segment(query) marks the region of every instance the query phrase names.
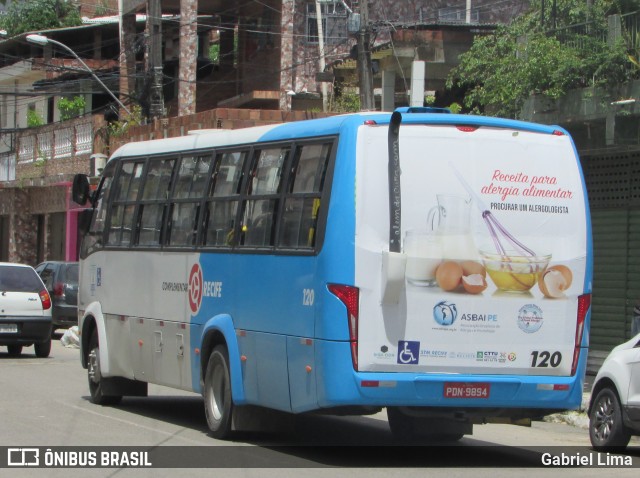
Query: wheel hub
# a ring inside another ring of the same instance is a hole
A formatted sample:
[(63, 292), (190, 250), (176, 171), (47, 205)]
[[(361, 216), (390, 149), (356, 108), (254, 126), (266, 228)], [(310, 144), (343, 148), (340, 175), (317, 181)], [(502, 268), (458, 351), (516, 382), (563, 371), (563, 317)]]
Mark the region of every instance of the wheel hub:
[(597, 410), (596, 408), (594, 430), (596, 437), (600, 440), (605, 440), (610, 436), (614, 423), (614, 413), (613, 406), (610, 399), (607, 397), (598, 403)]
[(94, 383), (99, 383), (101, 378), (99, 356), (99, 351), (96, 347), (89, 353), (88, 360), (88, 375), (90, 380)]

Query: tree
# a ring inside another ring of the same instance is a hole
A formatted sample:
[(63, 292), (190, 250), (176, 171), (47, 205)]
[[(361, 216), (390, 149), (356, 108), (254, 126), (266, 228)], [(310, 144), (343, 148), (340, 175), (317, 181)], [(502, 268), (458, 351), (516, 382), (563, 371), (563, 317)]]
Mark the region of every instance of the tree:
[(26, 0), (24, 1), (15, 1), (10, 4), (5, 15), (0, 16), (0, 29), (5, 29), (10, 37), (25, 32), (81, 25), (82, 22), (78, 8), (70, 1), (64, 0)]
[[(607, 16), (618, 11), (619, 3), (609, 0), (593, 0), (591, 7), (583, 0), (555, 0), (556, 9), (551, 9), (552, 2), (532, 1), (532, 11), (518, 18), (510, 25), (497, 29), (493, 34), (476, 38), (471, 49), (460, 57), (460, 64), (451, 71), (447, 83), (448, 88), (461, 88), (465, 91), (464, 104), (468, 110), (498, 116), (517, 117), (526, 99), (532, 94), (542, 94), (554, 99), (561, 97), (570, 89), (591, 86), (608, 86), (635, 78), (639, 70), (631, 68), (630, 48), (623, 40), (612, 46), (607, 44)], [(546, 5), (543, 14), (542, 5)]]

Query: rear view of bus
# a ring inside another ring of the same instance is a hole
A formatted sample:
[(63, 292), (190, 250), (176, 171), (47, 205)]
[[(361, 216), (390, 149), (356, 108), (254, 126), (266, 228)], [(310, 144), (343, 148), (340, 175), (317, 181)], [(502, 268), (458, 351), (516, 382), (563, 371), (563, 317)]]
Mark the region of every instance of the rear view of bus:
[[(580, 406), (586, 362), (592, 266), (589, 212), (580, 164), (571, 138), (560, 129), (511, 121), (444, 114), (418, 114), (408, 111), (394, 113), (390, 121), (372, 119), (359, 127), (356, 143), (355, 190), (355, 277), (353, 290), (358, 296), (349, 309), (352, 358), (363, 402), (386, 405), (392, 431), (401, 439), (422, 434), (454, 439), (471, 432), (471, 424), (493, 422), (526, 423), (529, 419)], [(348, 291), (338, 287), (334, 293), (349, 307)]]

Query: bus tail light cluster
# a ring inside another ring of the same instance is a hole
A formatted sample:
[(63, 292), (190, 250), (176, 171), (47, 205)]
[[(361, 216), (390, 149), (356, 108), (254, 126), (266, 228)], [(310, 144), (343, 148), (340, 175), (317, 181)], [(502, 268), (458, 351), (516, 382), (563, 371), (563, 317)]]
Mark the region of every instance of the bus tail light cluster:
[(47, 310), (52, 307), (51, 299), (50, 295), (46, 289), (44, 289), (38, 293), (42, 304), (43, 310)]
[(358, 330), (359, 308), (359, 289), (353, 286), (334, 284), (329, 284), (327, 289), (332, 293), (345, 305), (347, 312), (348, 325), (352, 359), (354, 370), (358, 370)]
[(574, 348), (574, 352), (571, 373), (572, 377), (576, 373), (580, 354), (586, 316), (591, 304), (591, 294), (585, 294), (578, 297), (578, 304), (577, 321)]

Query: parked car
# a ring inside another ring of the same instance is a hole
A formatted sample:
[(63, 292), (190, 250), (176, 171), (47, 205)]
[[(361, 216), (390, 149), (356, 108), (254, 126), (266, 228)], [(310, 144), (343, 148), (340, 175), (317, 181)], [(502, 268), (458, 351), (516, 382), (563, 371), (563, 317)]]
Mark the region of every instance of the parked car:
[(48, 357), (51, 349), (51, 338), (52, 322), (51, 318), (52, 302), (42, 280), (32, 267), (27, 265), (10, 263), (0, 263), (0, 345), (7, 346), (10, 356), (19, 356), (24, 346), (34, 345), (36, 357)]
[(599, 370), (593, 385), (588, 412), (590, 420), (589, 428), (591, 444), (597, 450), (621, 451), (626, 448), (632, 435), (640, 435), (640, 333), (629, 341), (614, 348), (607, 357)]
[(38, 265), (35, 269), (43, 281), (48, 292), (52, 299), (52, 316), (53, 330), (60, 328), (65, 329), (78, 324), (77, 315), (78, 277), (79, 267), (77, 262), (47, 261)]

